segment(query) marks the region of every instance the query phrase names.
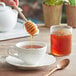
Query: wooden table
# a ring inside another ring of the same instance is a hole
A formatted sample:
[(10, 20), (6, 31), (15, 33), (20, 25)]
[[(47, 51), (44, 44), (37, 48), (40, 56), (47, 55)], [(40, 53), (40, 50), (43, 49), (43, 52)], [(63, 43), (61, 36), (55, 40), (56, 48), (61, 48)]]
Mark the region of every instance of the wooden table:
[[(56, 63), (60, 60), (65, 58), (69, 58), (70, 59), (70, 63), (68, 67), (63, 70), (58, 71), (52, 74), (51, 76), (76, 76), (76, 60), (75, 62), (76, 58), (76, 29), (73, 29), (73, 34), (72, 43), (73, 41), (72, 46), (72, 51), (71, 55), (62, 57), (55, 57), (57, 58), (57, 62), (54, 64), (50, 66), (41, 68), (40, 70), (33, 70), (29, 71), (25, 70), (20, 70), (8, 64), (4, 61), (2, 65), (2, 63), (0, 63), (0, 76), (45, 76), (45, 74), (50, 70), (48, 69), (53, 69), (56, 65)], [(8, 55), (7, 51), (9, 46), (13, 46), (18, 42), (25, 41), (26, 40), (30, 40), (30, 37), (25, 37), (27, 38), (22, 38), (9, 40), (5, 41), (0, 41), (0, 55), (4, 55), (7, 56)], [(40, 34), (34, 37), (34, 40), (37, 40), (46, 42), (48, 46), (47, 53), (49, 51), (50, 43), (50, 35), (49, 28), (43, 27), (39, 27), (40, 29)]]

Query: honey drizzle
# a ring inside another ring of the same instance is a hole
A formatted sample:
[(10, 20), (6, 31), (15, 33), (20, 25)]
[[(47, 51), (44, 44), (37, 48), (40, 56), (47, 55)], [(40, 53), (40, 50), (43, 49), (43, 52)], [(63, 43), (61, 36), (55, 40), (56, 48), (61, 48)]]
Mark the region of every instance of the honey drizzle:
[(32, 34), (30, 39), (31, 47), (32, 49), (33, 41), (33, 36)]

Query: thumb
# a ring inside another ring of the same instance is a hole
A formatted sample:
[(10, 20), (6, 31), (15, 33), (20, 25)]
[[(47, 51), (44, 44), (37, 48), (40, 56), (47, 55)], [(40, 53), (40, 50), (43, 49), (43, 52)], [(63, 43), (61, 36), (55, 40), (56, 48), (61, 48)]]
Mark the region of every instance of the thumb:
[(7, 5), (11, 6), (14, 6), (15, 4), (16, 3), (12, 0), (3, 0), (3, 3), (4, 1)]
[(13, 1), (10, 1), (9, 4), (11, 6), (15, 6), (17, 4)]

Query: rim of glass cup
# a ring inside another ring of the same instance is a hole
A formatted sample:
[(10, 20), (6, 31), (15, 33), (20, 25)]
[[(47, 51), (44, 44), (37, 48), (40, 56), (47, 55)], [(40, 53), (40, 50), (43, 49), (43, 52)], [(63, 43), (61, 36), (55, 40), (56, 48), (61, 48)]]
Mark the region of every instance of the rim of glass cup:
[(54, 32), (55, 28), (57, 29), (60, 28), (65, 29), (71, 32), (72, 35), (72, 27), (68, 25), (54, 25), (50, 27), (50, 32), (51, 34), (53, 30)]

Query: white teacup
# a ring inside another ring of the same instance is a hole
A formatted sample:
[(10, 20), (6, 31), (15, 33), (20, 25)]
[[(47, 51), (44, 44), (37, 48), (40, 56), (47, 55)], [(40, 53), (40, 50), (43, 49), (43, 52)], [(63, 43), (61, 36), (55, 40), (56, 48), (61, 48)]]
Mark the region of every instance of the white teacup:
[[(33, 46), (34, 45), (38, 45), (42, 47), (38, 48), (23, 48), (23, 46), (31, 45), (31, 41), (23, 41), (25, 42), (20, 42), (15, 45), (17, 46), (10, 46), (8, 51), (9, 55), (13, 56), (22, 60), (22, 62), (23, 60), (25, 64), (26, 63), (28, 65), (37, 65), (39, 63), (40, 59), (44, 58), (43, 57), (46, 53), (47, 45), (43, 42), (36, 41), (32, 41)], [(17, 54), (18, 55), (12, 54), (12, 52), (14, 49), (15, 51)]]

